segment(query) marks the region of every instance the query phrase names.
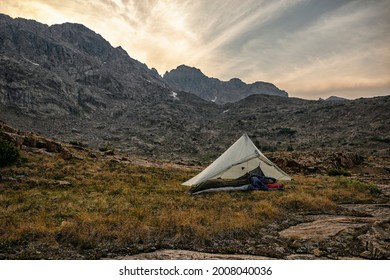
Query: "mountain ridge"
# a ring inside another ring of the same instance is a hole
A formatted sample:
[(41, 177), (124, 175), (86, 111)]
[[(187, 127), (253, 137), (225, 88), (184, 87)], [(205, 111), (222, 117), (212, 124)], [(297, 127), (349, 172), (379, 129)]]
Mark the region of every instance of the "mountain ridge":
[(207, 77), (200, 69), (185, 65), (181, 65), (174, 69), (168, 72), (168, 71), (163, 75), (163, 79), (172, 87), (179, 90), (193, 93), (206, 100), (214, 102), (218, 104), (233, 103), (245, 98), (253, 94), (263, 94), (280, 96), (284, 97), (288, 97), (288, 93), (279, 89), (271, 83), (258, 81), (251, 84), (247, 84), (238, 78), (233, 78), (228, 81), (222, 81), (216, 78)]

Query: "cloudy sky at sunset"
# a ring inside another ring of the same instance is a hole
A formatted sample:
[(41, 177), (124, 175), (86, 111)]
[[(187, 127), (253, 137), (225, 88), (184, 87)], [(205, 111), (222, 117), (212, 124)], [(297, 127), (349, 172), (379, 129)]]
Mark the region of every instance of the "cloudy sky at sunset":
[(348, 98), (366, 97), (390, 94), (390, 0), (328, 0), (164, 0), (68, 0), (64, 1), (44, 0), (0, 0), (0, 12), (15, 17), (22, 17), (36, 20), (50, 25), (55, 23), (72, 22), (81, 23), (100, 34), (114, 46), (122, 46), (130, 56), (156, 69), (162, 74), (182, 64), (199, 68), (208, 76), (226, 80), (237, 77), (248, 83), (259, 81), (271, 82), (288, 92), (290, 96), (311, 99), (325, 98), (332, 95), (342, 96)]

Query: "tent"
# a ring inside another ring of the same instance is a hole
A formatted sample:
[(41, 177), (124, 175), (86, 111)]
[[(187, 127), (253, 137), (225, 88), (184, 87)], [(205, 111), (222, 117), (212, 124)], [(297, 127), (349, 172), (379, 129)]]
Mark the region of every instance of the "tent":
[(291, 178), (283, 171), (262, 154), (260, 150), (256, 147), (247, 134), (245, 133), (228, 149), (210, 165), (199, 174), (182, 184), (186, 186), (194, 187), (209, 180), (218, 179), (234, 180), (243, 176), (246, 174), (260, 174), (268, 177), (272, 177), (278, 180), (291, 180)]

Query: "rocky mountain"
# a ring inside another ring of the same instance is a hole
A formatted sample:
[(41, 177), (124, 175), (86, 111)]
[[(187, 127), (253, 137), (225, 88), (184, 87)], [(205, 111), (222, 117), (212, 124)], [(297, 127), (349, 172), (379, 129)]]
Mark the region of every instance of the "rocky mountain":
[(262, 94), (286, 97), (288, 96), (287, 92), (279, 89), (274, 84), (263, 82), (256, 82), (252, 84), (247, 84), (237, 78), (234, 78), (228, 81), (224, 81), (214, 78), (210, 78), (205, 75), (197, 68), (181, 65), (175, 69), (165, 73), (163, 79), (172, 87), (177, 90), (193, 93), (206, 100), (214, 102), (218, 104), (233, 103), (254, 94)]
[[(181, 141), (176, 132), (185, 128), (192, 129), (194, 121), (201, 123), (204, 116), (212, 117), (219, 112), (214, 105), (188, 93), (173, 92), (155, 70), (151, 70), (145, 65), (133, 59), (120, 47), (114, 48), (99, 35), (82, 25), (69, 23), (48, 26), (35, 21), (1, 15), (0, 20), (0, 108), (0, 118), (19, 128), (40, 132), (44, 135), (68, 141), (79, 140), (94, 146), (114, 145), (133, 152), (152, 153), (155, 146), (171, 145)], [(180, 145), (176, 145), (174, 150), (181, 149)]]
[[(196, 163), (209, 161), (222, 152), (245, 132), (264, 151), (280, 151), (291, 150), (306, 151), (330, 149), (388, 154), (390, 138), (390, 111), (390, 96), (335, 102), (313, 101), (260, 94), (251, 95), (235, 103), (220, 104), (204, 100), (193, 94), (172, 89), (166, 78), (162, 79), (156, 71), (133, 59), (120, 47), (114, 48), (99, 35), (82, 25), (68, 23), (49, 26), (30, 20), (12, 18), (5, 15), (0, 15), (0, 119), (16, 128), (39, 133), (44, 136), (68, 142), (79, 142), (93, 147), (118, 149), (133, 155), (139, 155), (150, 158), (163, 158)], [(227, 83), (238, 87), (243, 84), (236, 80)]]
[(157, 72), (149, 69), (143, 64), (129, 57), (127, 53), (120, 47), (114, 48), (99, 35), (82, 25), (66, 23), (59, 25), (47, 26), (31, 20), (19, 19), (13, 19), (5, 15), (0, 15), (0, 60), (2, 66), (0, 75), (1, 93), (1, 103), (8, 107), (21, 108), (30, 114), (61, 115), (87, 114), (108, 106), (107, 101), (133, 98), (138, 99), (143, 97), (147, 94), (151, 83), (153, 88), (165, 87), (165, 83), (160, 78)]

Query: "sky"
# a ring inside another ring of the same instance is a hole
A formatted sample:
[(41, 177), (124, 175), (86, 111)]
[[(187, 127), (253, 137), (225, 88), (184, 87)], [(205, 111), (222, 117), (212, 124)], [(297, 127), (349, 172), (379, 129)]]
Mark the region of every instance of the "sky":
[(64, 1), (44, 0), (0, 0), (0, 12), (11, 16), (33, 19), (50, 25), (67, 22), (81, 23), (101, 35), (115, 47), (120, 46), (127, 51), (130, 56), (156, 69), (161, 75), (183, 64), (201, 69), (205, 75), (226, 81), (232, 78), (238, 78), (247, 83), (258, 81), (270, 82), (289, 93), (290, 97), (310, 99), (326, 98), (330, 96), (339, 96), (351, 99), (384, 95), (390, 95), (390, 0), (191, 0), (68, 0)]

